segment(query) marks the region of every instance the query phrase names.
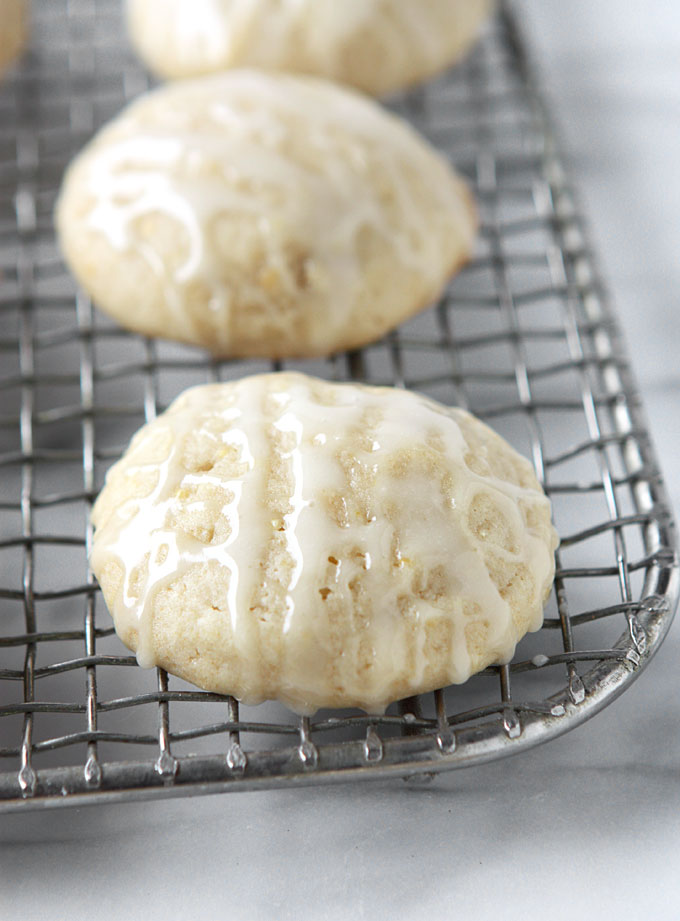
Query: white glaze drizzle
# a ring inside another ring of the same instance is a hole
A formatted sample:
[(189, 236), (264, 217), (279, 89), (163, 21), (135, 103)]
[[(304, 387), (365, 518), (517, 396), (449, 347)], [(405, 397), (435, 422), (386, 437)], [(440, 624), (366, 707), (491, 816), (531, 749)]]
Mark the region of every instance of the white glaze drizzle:
[[(209, 291), (209, 308), (219, 316), (221, 328), (228, 329), (232, 298), (230, 282), (210, 230), (219, 215), (238, 215), (256, 229), (269, 261), (293, 297), (301, 296), (286, 260), (285, 245), (292, 240), (309, 254), (309, 274), (328, 307), (309, 316), (311, 342), (327, 342), (330, 328), (344, 328), (364, 275), (356, 249), (360, 230), (370, 225), (393, 247), (397, 257), (436, 289), (448, 268), (439, 233), (432, 231), (432, 220), (444, 220), (461, 238), (463, 252), (471, 250), (474, 232), (461, 187), (438, 156), (400, 122), (379, 110), (372, 102), (340, 89), (299, 78), (234, 70), (224, 75), (160, 89), (139, 101), (115, 120), (76, 162), (74, 172), (85, 186), (92, 205), (79, 219), (120, 252), (137, 251), (162, 283), (167, 304), (179, 329), (189, 336), (195, 322), (185, 305), (187, 286), (200, 281)], [(188, 254), (181, 265), (170, 271), (156, 250), (153, 237), (138, 230), (139, 219), (158, 214), (173, 218), (188, 243)], [(394, 211), (386, 210), (367, 171), (366, 152), (380, 150), (380, 160)], [(315, 150), (314, 169), (285, 154), (287, 136), (304, 130), (309, 150)], [(415, 199), (412, 186), (405, 180), (405, 165), (432, 187), (432, 200), (427, 207)], [(279, 298), (254, 280), (248, 289), (249, 299), (275, 309)], [(344, 138), (338, 147), (337, 130)], [(249, 285), (242, 276), (237, 284)]]
[[(127, 500), (101, 521), (99, 501), (92, 512), (96, 530), (90, 565), (98, 575), (112, 559), (123, 571), (123, 586), (112, 604), (112, 616), (121, 635), (138, 631), (137, 659), (147, 667), (155, 663), (151, 625), (157, 592), (195, 564), (217, 563), (230, 571), (228, 601), (234, 648), (251, 666), (237, 693), (247, 701), (257, 701), (264, 694), (251, 601), (263, 577), (259, 564), (268, 541), (283, 527), (287, 551), (294, 563), (286, 586), (286, 613), (281, 631), (284, 642), (294, 644), (312, 632), (323, 637), (326, 627), (319, 592), (332, 591), (348, 597), (351, 578), (362, 570), (369, 575), (373, 610), (369, 633), (376, 650), (374, 704), (378, 709), (389, 701), (383, 698), (394, 661), (404, 655), (397, 613), (399, 600), (410, 584), (409, 568), (417, 559), (427, 571), (439, 566), (452, 573), (458, 585), (456, 594), (478, 604), (488, 625), (487, 642), (501, 660), (513, 654), (516, 637), (509, 608), (492, 581), (478, 546), (456, 516), (479, 490), (487, 494), (521, 537), (518, 559), (526, 561), (538, 585), (546, 590), (552, 575), (552, 553), (544, 538), (526, 531), (517, 505), (521, 498), (535, 505), (548, 502), (534, 489), (524, 488), (492, 476), (479, 476), (465, 468), (466, 441), (456, 420), (459, 410), (445, 410), (425, 398), (404, 391), (350, 386), (335, 388), (335, 405), (321, 405), (311, 397), (309, 379), (297, 373), (249, 377), (235, 384), (209, 385), (188, 391), (163, 416), (140, 431), (132, 442), (130, 459), (123, 458), (106, 479), (122, 474), (135, 477), (150, 467), (134, 463), (134, 457), (144, 453), (144, 443), (164, 428), (171, 434), (169, 455), (158, 467), (158, 483), (146, 497)], [(361, 429), (367, 405), (379, 411), (371, 446), (357, 454), (358, 462), (377, 473), (375, 502), (398, 495), (400, 562), (389, 563), (396, 524), (383, 514), (338, 522), (332, 519), (323, 500), (333, 489), (351, 495), (338, 454)], [(229, 536), (222, 541), (206, 543), (178, 528), (172, 518), (184, 501), (183, 490), (201, 484), (215, 485), (225, 493), (223, 512), (230, 525)], [(438, 487), (420, 474), (407, 475), (395, 483), (387, 471), (394, 454), (426, 440), (434, 431), (443, 441), (446, 461), (456, 476), (452, 501), (446, 506), (436, 498)], [(213, 472), (188, 472), (182, 461), (183, 443), (190, 432), (216, 438), (209, 422), (220, 415), (225, 427), (218, 437), (223, 445), (237, 446), (244, 473), (224, 479)], [(293, 487), (287, 494), (288, 510), (279, 523), (263, 500), (272, 441), (267, 432), (286, 433), (290, 442), (278, 457), (290, 463)], [(464, 680), (470, 674), (470, 659), (463, 634), (465, 617), (449, 610), (456, 633), (452, 649), (451, 680)], [(443, 611), (416, 599), (421, 646), (426, 622)], [(298, 709), (305, 710), (304, 675), (284, 674), (285, 679), (304, 688), (287, 699)], [(138, 569), (148, 554), (148, 568), (140, 591)], [(333, 583), (328, 583), (330, 553), (337, 562)], [(425, 665), (422, 654), (416, 660), (416, 684)], [(530, 629), (540, 627), (541, 611)]]
[[(168, 23), (160, 33), (170, 44), (176, 70), (205, 72), (245, 63), (252, 66), (293, 70), (313, 61), (314, 71), (327, 76), (351, 78), (346, 58), (347, 46), (352, 37), (368, 29), (383, 33), (382, 53), (400, 60), (405, 55), (438, 63), (451, 44), (452, 37), (443, 26), (442, 12), (420, 0), (289, 0), (194, 0), (190, 6), (183, 0), (128, 0), (132, 22), (136, 21), (142, 45), (160, 44), (155, 36), (154, 22), (161, 14)], [(449, 31), (468, 37), (492, 5), (479, 0), (448, 0), (456, 8), (448, 11)]]

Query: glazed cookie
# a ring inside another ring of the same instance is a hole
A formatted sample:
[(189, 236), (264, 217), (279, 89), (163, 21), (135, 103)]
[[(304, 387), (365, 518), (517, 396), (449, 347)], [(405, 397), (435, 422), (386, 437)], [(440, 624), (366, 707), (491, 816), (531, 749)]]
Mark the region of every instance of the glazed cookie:
[(472, 46), (492, 8), (492, 0), (247, 0), (127, 0), (129, 34), (140, 55), (152, 70), (165, 78), (185, 78), (241, 66), (313, 74), (350, 84), (376, 96), (422, 81), (458, 60)]
[(25, 44), (28, 25), (28, 16), (26, 0), (0, 0), (0, 75), (14, 61)]
[(370, 342), (435, 299), (450, 276), (471, 255), (476, 229), (475, 212), (467, 189), (442, 158), (406, 124), (354, 92), (317, 79), (234, 70), (225, 74), (164, 87), (138, 100), (102, 131), (69, 168), (57, 207), (57, 224), (66, 260), (100, 308), (133, 330), (204, 346), (217, 355), (274, 357), (320, 355)]
[(110, 471), (93, 511), (95, 530), (91, 561), (121, 640), (136, 653), (141, 666), (157, 665), (210, 691), (232, 694), (248, 703), (276, 698), (302, 714), (322, 707), (356, 706), (379, 713), (393, 700), (462, 681), (491, 663), (508, 662), (520, 637), (542, 625), (543, 606), (553, 581), (556, 538), (547, 501), (528, 461), (473, 416), (404, 390), (325, 382), (296, 373), (278, 373), (190, 389), (136, 435), (124, 456)]

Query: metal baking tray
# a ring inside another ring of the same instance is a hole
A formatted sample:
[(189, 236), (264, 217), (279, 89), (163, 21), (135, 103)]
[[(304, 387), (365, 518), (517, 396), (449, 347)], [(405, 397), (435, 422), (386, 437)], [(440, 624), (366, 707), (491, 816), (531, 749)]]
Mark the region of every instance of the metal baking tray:
[(326, 377), (409, 387), (473, 410), (532, 459), (551, 499), (561, 540), (554, 591), (542, 630), (521, 641), (512, 664), (488, 669), (465, 684), (398, 703), (377, 719), (356, 711), (324, 711), (301, 719), (274, 702), (254, 707), (199, 690), (158, 670), (143, 671), (116, 637), (87, 563), (90, 507), (107, 469), (135, 431), (189, 385), (271, 369), (262, 361), (213, 361), (197, 350), (130, 334), (99, 314), (70, 278), (56, 249), (51, 216), (64, 166), (95, 130), (149, 84), (124, 37), (119, 0), (35, 0), (31, 47), (0, 86), (0, 809), (214, 792), (393, 775), (426, 774), (513, 754), (568, 731), (617, 697), (647, 664), (670, 626), (679, 588), (674, 533), (669, 507), (615, 316), (609, 306), (511, 3), (505, 4), (471, 57), (441, 78), (389, 102), (438, 146), (470, 180), (479, 203), (483, 226), (476, 256), (438, 304), (371, 347), (323, 360), (274, 363)]

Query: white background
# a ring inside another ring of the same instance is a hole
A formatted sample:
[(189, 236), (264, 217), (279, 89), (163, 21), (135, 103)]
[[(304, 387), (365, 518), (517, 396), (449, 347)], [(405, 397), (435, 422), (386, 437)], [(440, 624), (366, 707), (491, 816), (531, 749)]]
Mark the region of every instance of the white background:
[[(662, 921), (680, 918), (680, 773), (679, 628), (675, 628), (653, 664), (623, 697), (591, 722), (549, 745), (514, 759), (447, 775), (427, 789), (410, 789), (398, 782), (250, 794), (6, 816), (0, 820), (0, 918), (128, 919), (339, 919), (552, 919), (610, 917)], [(571, 169), (592, 225), (592, 235), (624, 326), (676, 514), (680, 498), (680, 427), (678, 421), (680, 314), (680, 2), (672, 0), (525, 0), (526, 20), (547, 90), (571, 158)]]

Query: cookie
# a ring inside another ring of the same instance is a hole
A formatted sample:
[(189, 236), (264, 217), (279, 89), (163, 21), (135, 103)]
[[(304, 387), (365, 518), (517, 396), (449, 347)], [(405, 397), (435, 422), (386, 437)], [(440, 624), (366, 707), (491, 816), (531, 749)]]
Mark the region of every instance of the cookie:
[(28, 25), (28, 14), (26, 0), (0, 0), (0, 75), (17, 58), (26, 41)]
[(493, 6), (491, 0), (251, 0), (245, 3), (233, 0), (127, 0), (129, 34), (137, 50), (150, 69), (164, 78), (186, 78), (242, 66), (318, 75), (379, 95), (425, 80), (460, 59), (474, 43)]
[(165, 413), (141, 429), (120, 461), (111, 468), (92, 514), (95, 530), (91, 561), (119, 635), (144, 666), (157, 665), (209, 691), (232, 694), (249, 704), (276, 698), (302, 714), (321, 708), (356, 706), (378, 714), (393, 700), (463, 681), (489, 664), (509, 661), (520, 637), (542, 625), (543, 606), (553, 581), (556, 539), (547, 502), (529, 462), (474, 416), (404, 390), (327, 382), (285, 371), (194, 388), (181, 395)]
[(276, 357), (321, 355), (371, 342), (435, 299), (453, 272), (471, 256), (476, 230), (475, 212), (468, 190), (442, 158), (404, 122), (359, 94), (317, 79), (246, 71), (235, 71), (160, 88), (135, 102), (98, 135), (67, 171), (57, 208), (56, 222), (67, 263), (101, 309), (132, 330), (203, 346), (218, 355)]

